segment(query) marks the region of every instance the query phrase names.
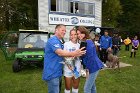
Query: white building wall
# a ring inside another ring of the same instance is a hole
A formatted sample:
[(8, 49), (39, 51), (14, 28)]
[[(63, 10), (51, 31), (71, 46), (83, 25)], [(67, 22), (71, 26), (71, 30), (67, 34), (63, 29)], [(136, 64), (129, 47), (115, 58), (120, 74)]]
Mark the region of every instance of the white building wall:
[(95, 27), (101, 27), (102, 25), (102, 0), (80, 0), (80, 1), (92, 3), (95, 3)]
[[(49, 0), (38, 0), (38, 13), (39, 25), (38, 23), (39, 27), (39, 30), (43, 30), (51, 32), (54, 32), (55, 25), (49, 25), (49, 19), (48, 21), (49, 15)], [(102, 0), (76, 0), (79, 1), (93, 3), (95, 3), (95, 27), (101, 27), (101, 19), (102, 15), (101, 17), (102, 9)], [(75, 26), (67, 26), (67, 31), (68, 33), (66, 33), (65, 37), (68, 41), (69, 36), (69, 30), (73, 28)], [(67, 8), (67, 7), (68, 6), (64, 7)]]
[(102, 0), (95, 0), (95, 27), (101, 27), (102, 25)]
[(48, 0), (38, 0), (38, 17), (39, 25), (38, 23), (39, 29), (40, 30), (46, 30), (46, 28), (48, 25), (48, 11), (49, 7), (48, 4)]

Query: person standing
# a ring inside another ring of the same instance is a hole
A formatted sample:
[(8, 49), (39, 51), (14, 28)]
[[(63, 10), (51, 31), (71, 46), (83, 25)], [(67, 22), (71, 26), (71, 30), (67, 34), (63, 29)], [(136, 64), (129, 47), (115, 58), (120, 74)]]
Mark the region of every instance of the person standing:
[(119, 50), (121, 50), (121, 47), (123, 43), (123, 40), (121, 36), (119, 36), (120, 42)]
[(125, 46), (125, 50), (128, 51), (129, 51), (129, 46), (131, 42), (131, 41), (128, 36), (124, 41)]
[(96, 86), (95, 81), (99, 72), (100, 69), (104, 67), (101, 60), (99, 59), (97, 54), (96, 51), (96, 47), (94, 43), (90, 38), (88, 31), (85, 27), (81, 26), (77, 28), (77, 31), (78, 37), (80, 40), (81, 41), (85, 41), (86, 43), (86, 54), (81, 57), (84, 65), (85, 65), (85, 66), (87, 70), (87, 74), (86, 81), (84, 87), (84, 93), (96, 93)]
[(101, 36), (100, 41), (100, 57), (102, 61), (103, 63), (104, 61), (104, 66), (107, 67), (106, 64), (107, 58), (107, 54), (108, 56), (107, 50), (111, 51), (112, 45), (112, 39), (108, 34), (108, 30), (106, 30), (105, 29), (104, 34), (105, 35)]
[(119, 47), (121, 46), (121, 42), (119, 36), (118, 38), (118, 33), (115, 33), (113, 38), (112, 39), (112, 43), (113, 47), (112, 45), (113, 53), (113, 55), (117, 55), (119, 51)]
[(138, 49), (139, 45), (139, 41), (136, 35), (134, 38), (134, 40), (132, 40), (132, 48), (130, 57), (132, 57), (133, 56), (133, 52), (134, 53), (134, 57), (136, 57), (136, 52)]
[(62, 69), (63, 65), (61, 62), (65, 61), (64, 60), (63, 56), (64, 57), (77, 57), (82, 55), (85, 54), (85, 51), (81, 51), (85, 48), (82, 48), (71, 52), (64, 50), (63, 49), (63, 45), (61, 41), (61, 40), (64, 36), (66, 32), (66, 26), (62, 24), (58, 24), (57, 26), (56, 24), (55, 31), (55, 35), (53, 37), (49, 38), (45, 46), (44, 64), (43, 71), (43, 77), (42, 75), (43, 80), (47, 83), (48, 91), (48, 93), (59, 93), (60, 91), (59, 87), (62, 74), (63, 68)]
[(96, 48), (97, 54), (100, 58), (100, 54), (99, 56), (100, 52), (99, 54), (100, 50), (100, 45), (99, 41), (100, 39), (100, 35), (99, 34), (95, 34), (95, 38), (93, 39), (93, 43), (94, 41)]
[[(65, 93), (70, 93), (71, 87), (72, 89), (72, 93), (78, 93), (78, 90), (80, 79), (81, 63), (79, 57), (75, 57), (74, 59), (73, 57), (73, 60), (71, 64), (74, 69), (75, 66), (76, 70), (77, 72), (78, 70), (79, 76), (80, 77), (75, 77), (73, 72), (72, 69), (71, 70), (66, 63), (64, 66), (64, 73), (65, 87)], [(70, 32), (70, 41), (69, 42), (65, 42), (64, 45), (64, 50), (70, 51), (74, 51), (78, 49), (79, 49), (80, 45), (78, 42), (78, 38), (76, 30), (72, 29)]]

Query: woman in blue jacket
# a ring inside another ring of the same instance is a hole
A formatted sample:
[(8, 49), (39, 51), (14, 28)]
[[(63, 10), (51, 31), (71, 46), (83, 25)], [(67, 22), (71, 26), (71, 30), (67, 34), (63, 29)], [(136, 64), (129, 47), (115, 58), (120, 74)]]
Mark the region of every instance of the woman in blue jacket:
[(95, 81), (100, 69), (104, 67), (101, 61), (98, 57), (96, 52), (96, 48), (94, 43), (90, 38), (88, 31), (85, 27), (81, 26), (77, 28), (77, 31), (79, 40), (84, 41), (87, 43), (86, 46), (86, 54), (81, 57), (84, 65), (85, 65), (86, 68), (89, 74), (87, 77), (84, 87), (84, 93), (96, 93), (96, 88)]

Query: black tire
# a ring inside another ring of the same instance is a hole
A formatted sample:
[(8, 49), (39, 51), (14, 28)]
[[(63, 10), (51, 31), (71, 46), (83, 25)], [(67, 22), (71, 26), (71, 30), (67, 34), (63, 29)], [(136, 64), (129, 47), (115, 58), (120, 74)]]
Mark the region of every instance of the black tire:
[(35, 64), (37, 65), (35, 66), (43, 68), (43, 62), (39, 62)]
[(13, 64), (13, 68), (12, 66), (13, 70), (13, 72), (19, 72), (21, 69), (21, 64), (20, 60), (16, 59)]

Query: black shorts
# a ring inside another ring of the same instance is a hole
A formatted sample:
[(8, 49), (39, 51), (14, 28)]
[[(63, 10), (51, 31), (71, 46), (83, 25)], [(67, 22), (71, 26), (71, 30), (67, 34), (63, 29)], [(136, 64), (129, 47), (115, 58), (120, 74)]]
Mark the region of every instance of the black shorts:
[(133, 46), (132, 45), (132, 49), (137, 50), (139, 49), (137, 48), (136, 48)]

